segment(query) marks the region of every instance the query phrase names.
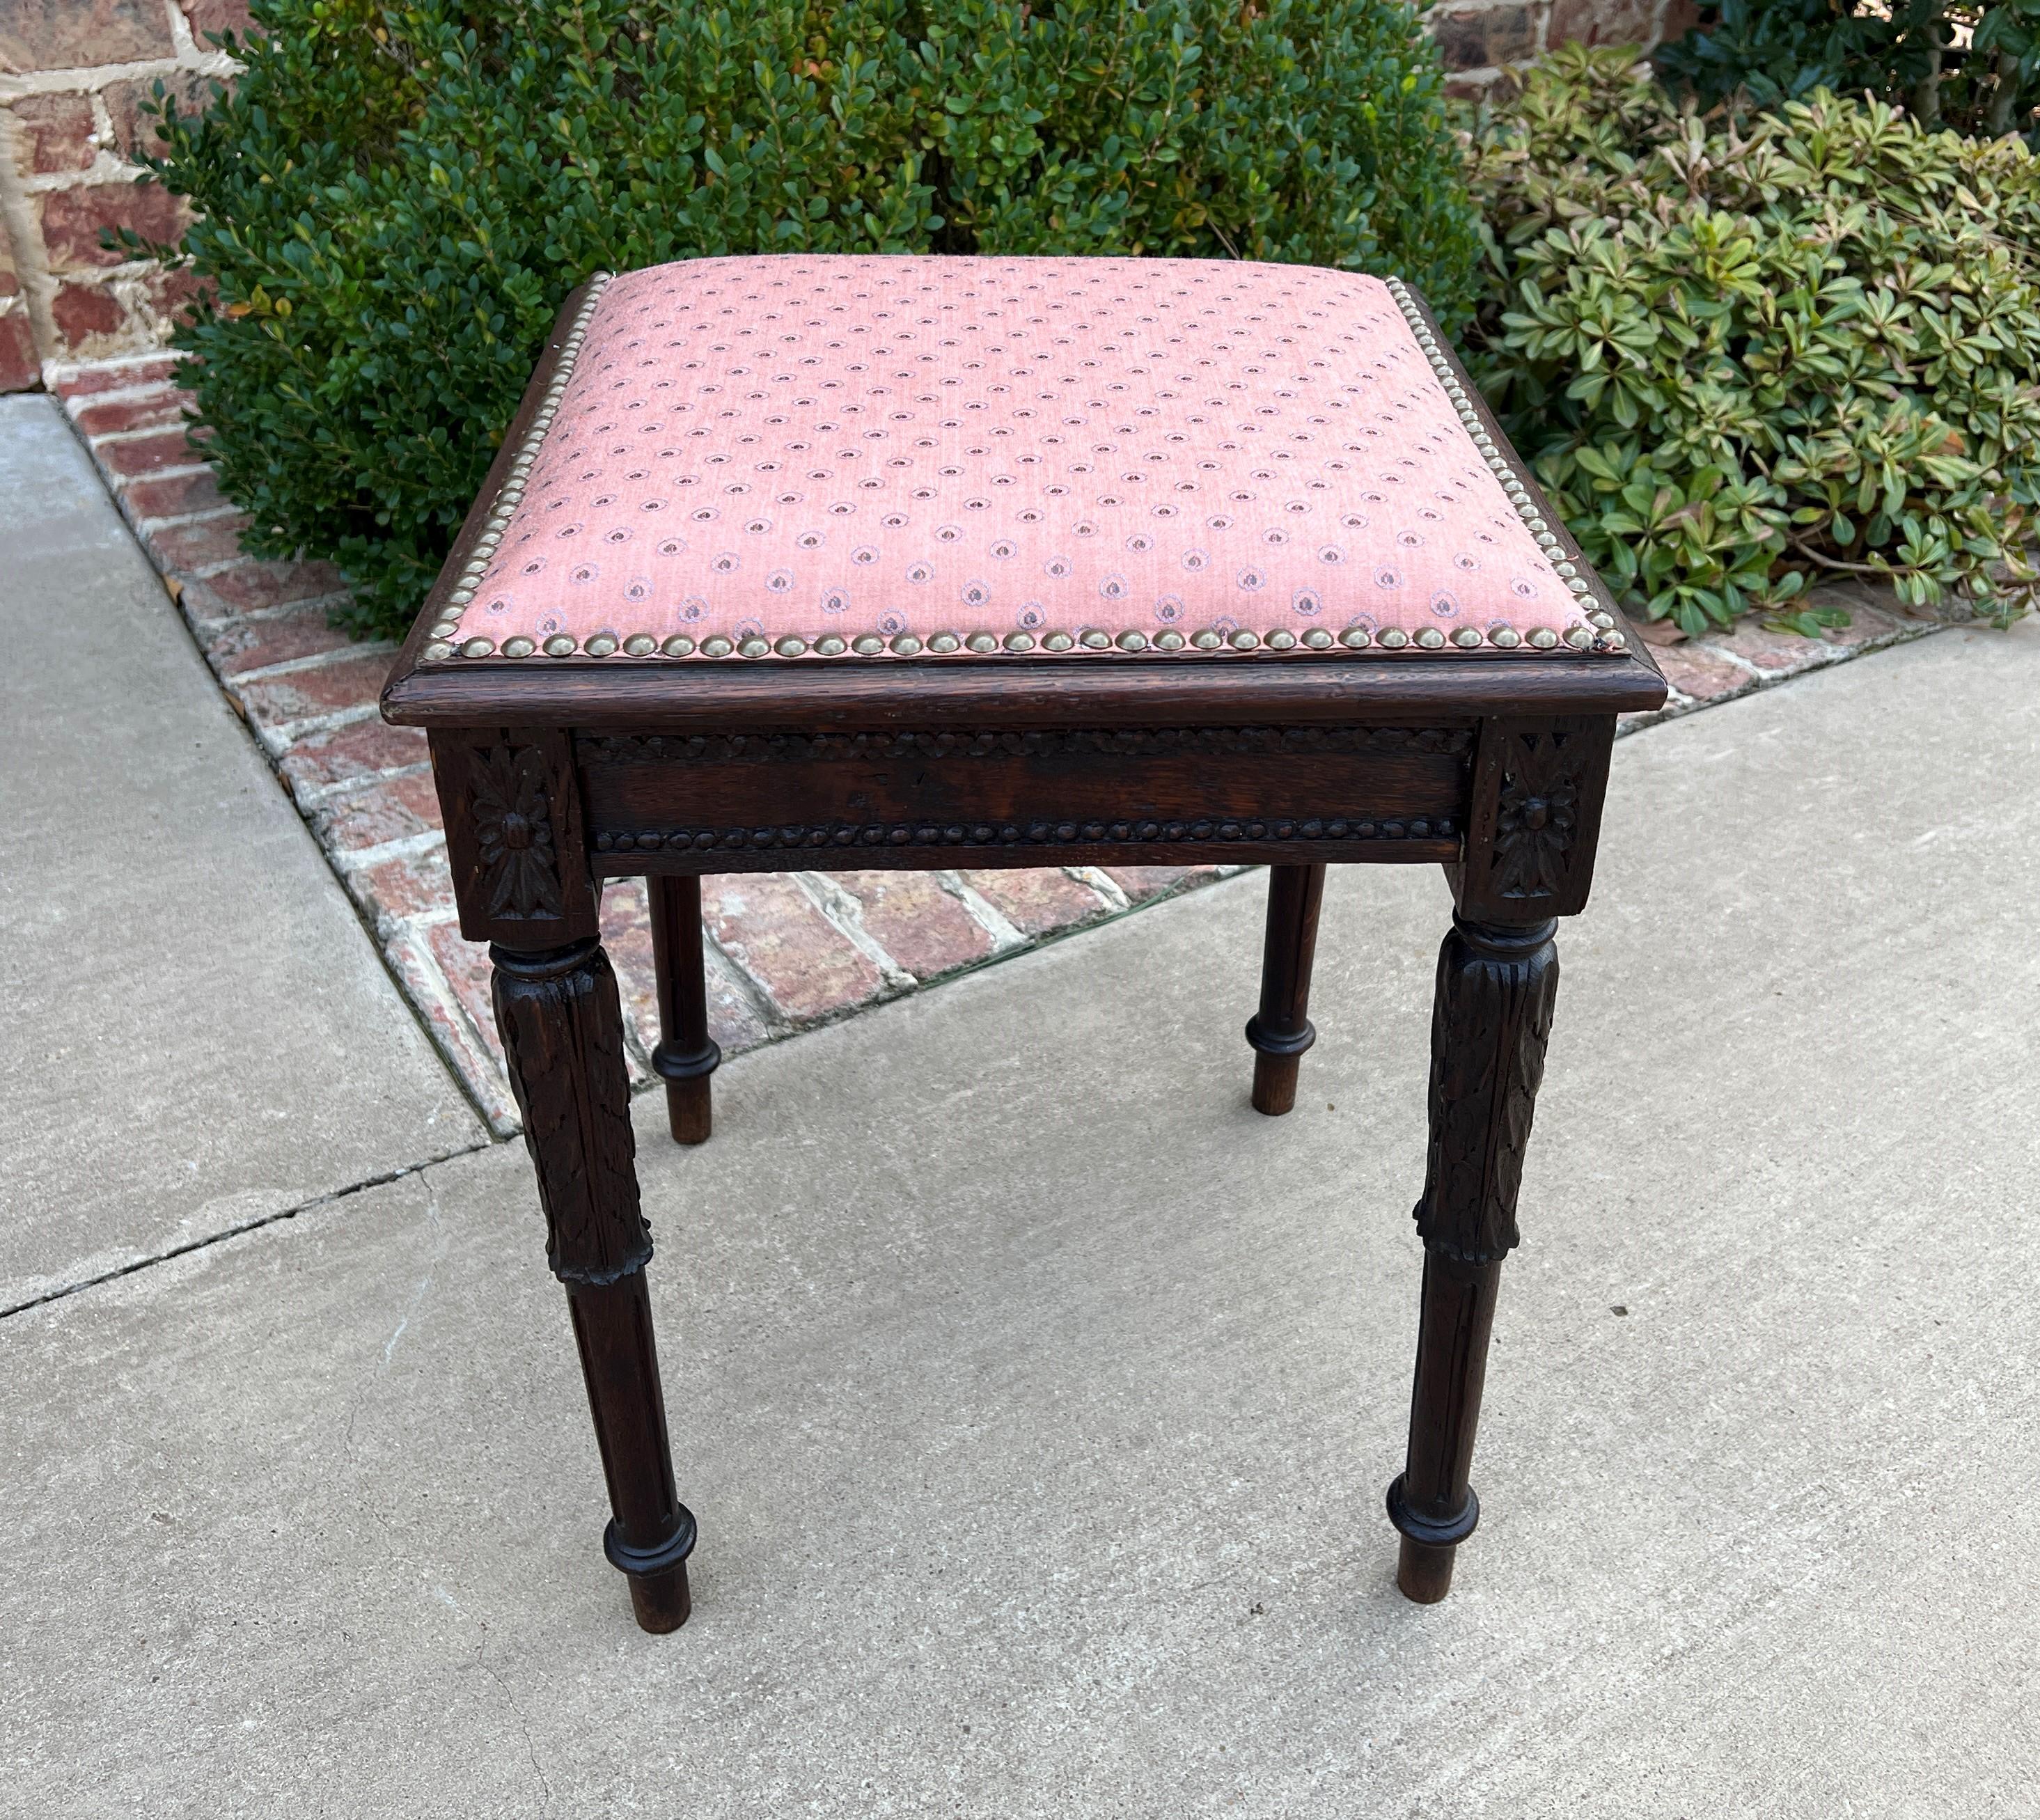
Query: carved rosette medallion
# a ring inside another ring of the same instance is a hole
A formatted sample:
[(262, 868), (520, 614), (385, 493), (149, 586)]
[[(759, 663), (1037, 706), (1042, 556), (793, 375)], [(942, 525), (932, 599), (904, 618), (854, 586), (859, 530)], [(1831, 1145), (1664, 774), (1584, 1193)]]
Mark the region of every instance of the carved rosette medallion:
[(481, 887), (488, 915), (493, 918), (559, 918), (563, 912), (560, 875), (552, 824), (547, 763), (540, 748), (497, 746), (478, 748), (473, 754), (470, 801), (474, 840), (481, 870)]
[(1589, 742), (1566, 731), (1524, 731), (1511, 735), (1501, 782), (1494, 845), (1494, 889), (1503, 897), (1517, 900), (1552, 898), (1560, 895), (1578, 831), (1581, 772), (1590, 759)]

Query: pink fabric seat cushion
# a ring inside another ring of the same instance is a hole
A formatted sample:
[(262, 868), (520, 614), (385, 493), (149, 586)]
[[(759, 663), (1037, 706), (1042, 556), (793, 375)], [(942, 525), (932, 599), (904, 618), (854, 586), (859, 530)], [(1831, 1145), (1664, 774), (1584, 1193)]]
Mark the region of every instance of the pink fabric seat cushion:
[(1157, 658), (1399, 649), (1590, 655), (1622, 640), (1482, 425), (1410, 295), (1395, 281), (1298, 265), (1129, 259), (787, 256), (698, 259), (616, 276), (593, 288), (481, 542), (432, 634), (428, 661), (576, 656), (658, 661), (888, 657), (922, 660), (1137, 652)]

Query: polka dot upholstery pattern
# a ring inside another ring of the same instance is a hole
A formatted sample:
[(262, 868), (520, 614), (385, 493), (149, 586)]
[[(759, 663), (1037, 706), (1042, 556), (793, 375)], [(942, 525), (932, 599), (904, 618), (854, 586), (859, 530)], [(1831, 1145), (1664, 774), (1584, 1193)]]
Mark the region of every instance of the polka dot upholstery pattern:
[(889, 657), (927, 661), (1136, 653), (1158, 658), (1396, 649), (1574, 653), (1621, 649), (1622, 640), (1481, 425), (1406, 291), (1392, 280), (1297, 265), (1140, 259), (780, 256), (684, 261), (597, 281), (479, 543), (429, 637), (428, 661), (580, 657), (656, 661)]

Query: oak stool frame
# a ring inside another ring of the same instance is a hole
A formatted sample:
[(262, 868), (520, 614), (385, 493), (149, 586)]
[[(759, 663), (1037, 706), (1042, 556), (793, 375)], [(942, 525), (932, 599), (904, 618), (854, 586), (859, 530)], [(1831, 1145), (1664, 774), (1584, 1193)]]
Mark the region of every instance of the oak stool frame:
[(618, 990), (597, 927), (603, 881), (638, 874), (649, 878), (662, 1038), (653, 1054), (677, 1142), (706, 1140), (717, 1051), (707, 1031), (698, 897), (704, 874), (807, 869), (840, 856), (865, 869), (1193, 864), (1220, 858), (1271, 868), (1261, 1000), (1246, 1028), (1258, 1110), (1288, 1113), (1313, 1029), (1306, 1011), (1326, 865), (1438, 864), (1455, 899), (1436, 972), (1425, 1178), (1414, 1214), (1425, 1254), (1407, 1457), (1386, 1499), (1401, 1541), (1397, 1583), (1412, 1601), (1441, 1600), (1479, 1513), (1469, 1475), (1501, 1262), (1517, 1242), (1517, 1197), (1558, 985), (1555, 923), (1584, 907), (1591, 880), (1616, 717), (1662, 705), (1663, 679), (1509, 447), (1426, 312), (1434, 365), (1451, 374), (1507, 463), (1511, 499), (1551, 525), (1608, 632), (1596, 652), (1227, 653), (1166, 660), (1108, 650), (1071, 658), (710, 664), (679, 675), (618, 656), (482, 665), (448, 661), (432, 630), (476, 550), (578, 318), (570, 299), (493, 470), (383, 694), (388, 719), (428, 729), (463, 935), (491, 945), (494, 1006), (547, 1225), (547, 1260), (565, 1289), (611, 1506), (604, 1552), (627, 1578), (638, 1624), (664, 1632), (686, 1622), (695, 1523), (676, 1491), (645, 1281), (652, 1239), (639, 1200)]

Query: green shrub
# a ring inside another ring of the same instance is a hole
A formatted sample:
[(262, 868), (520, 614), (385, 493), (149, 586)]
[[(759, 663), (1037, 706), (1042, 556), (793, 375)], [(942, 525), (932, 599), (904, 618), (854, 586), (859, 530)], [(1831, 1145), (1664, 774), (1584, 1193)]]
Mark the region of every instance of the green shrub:
[(1471, 154), (1475, 192), (1487, 213), (1488, 292), (1478, 315), (1476, 375), (1591, 559), (1638, 612), (1695, 631), (1762, 607), (1811, 629), (1794, 602), (1810, 581), (1846, 573), (1889, 576), (1916, 605), (1947, 595), (2005, 619), (2032, 603), (2034, 507), (2040, 493), (2040, 162), (2015, 139), (1981, 143), (1924, 131), (1886, 105), (1817, 95), (1772, 114), (1680, 112), (1630, 52), (1574, 49), (1528, 71), (1519, 97), (1479, 120)]
[(1707, 107), (1741, 89), (1759, 105), (1774, 106), (1821, 88), (1902, 104), (1921, 123), (1986, 137), (2019, 131), (2040, 150), (2040, 0), (1997, 0), (1995, 4), (1929, 0), (1724, 0), (1702, 9), (1699, 28), (1652, 52), (1654, 67), (1677, 89), (1689, 90)]
[(195, 120), (166, 109), (158, 177), (200, 211), (180, 254), (216, 289), (180, 336), (226, 493), (253, 514), (257, 548), (333, 556), (356, 588), (357, 628), (394, 631), (413, 615), (491, 459), (559, 303), (588, 273), (695, 255), (765, 251), (1080, 253), (1239, 257), (1404, 271), (1454, 315), (1468, 307), (1478, 251), (1457, 150), (1441, 116), (1441, 73), (1413, 9), (1395, 0), (1155, 0), (1141, 10), (1109, 0), (854, 0), (701, 5), (689, 0), (257, 0), (244, 76)]

